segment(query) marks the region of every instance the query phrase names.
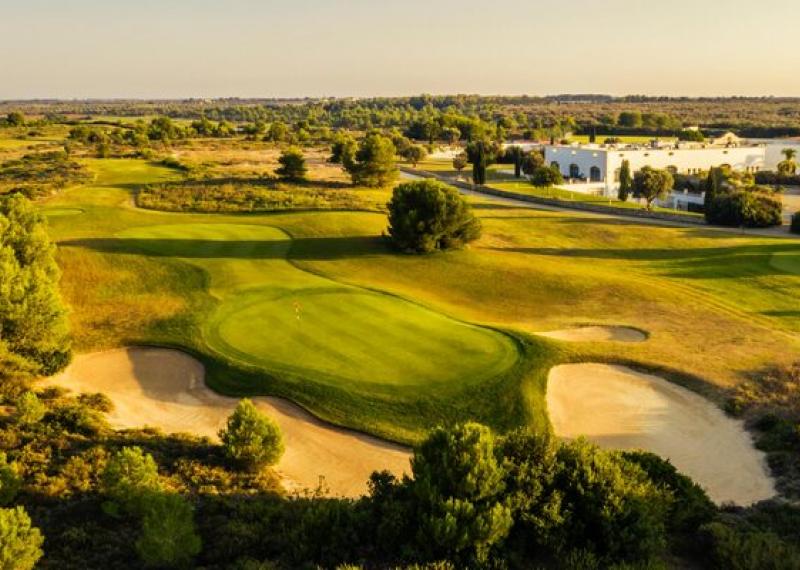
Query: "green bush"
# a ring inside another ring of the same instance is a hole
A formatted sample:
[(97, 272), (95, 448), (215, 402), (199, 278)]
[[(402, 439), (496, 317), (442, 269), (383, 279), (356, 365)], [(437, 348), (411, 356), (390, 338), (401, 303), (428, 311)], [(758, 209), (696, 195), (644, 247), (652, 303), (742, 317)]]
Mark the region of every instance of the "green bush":
[(720, 570), (795, 570), (800, 567), (800, 550), (794, 545), (789, 544), (773, 533), (756, 530), (738, 530), (719, 522), (714, 522), (702, 527), (701, 539), (707, 546), (706, 552), (712, 568)]
[(800, 234), (800, 212), (796, 212), (796, 213), (792, 215), (790, 229), (792, 233)]
[(258, 411), (252, 401), (248, 399), (242, 399), (227, 421), (226, 427), (219, 432), (224, 451), (228, 458), (251, 469), (256, 469), (265, 465), (272, 465), (278, 462), (284, 451), (284, 446), (280, 429), (274, 421)]
[(480, 237), (481, 229), (480, 221), (474, 216), (468, 203), (455, 189), (437, 181), (425, 180), (401, 184), (394, 189), (392, 198), (388, 205), (389, 213), (389, 226), (388, 231), (395, 246), (402, 251), (420, 253), (428, 253), (436, 250), (457, 249)]
[(753, 189), (731, 189), (733, 190), (718, 192), (710, 201), (706, 209), (706, 218), (709, 223), (735, 227), (768, 227), (782, 224), (782, 205), (781, 200), (766, 192)]
[(39, 399), (36, 394), (30, 391), (26, 391), (16, 400), (16, 410), (14, 417), (16, 423), (22, 426), (31, 426), (41, 421), (47, 412), (47, 408)]
[(306, 179), (307, 169), (305, 159), (301, 150), (295, 147), (291, 147), (282, 152), (278, 160), (280, 167), (274, 172), (281, 178), (294, 181), (300, 181)]
[(30, 570), (34, 567), (43, 554), (42, 545), (44, 540), (39, 529), (33, 527), (30, 518), (23, 507), (19, 507), (0, 509), (0, 568), (11, 570)]
[(670, 508), (671, 497), (668, 491), (657, 488), (638, 465), (626, 460), (619, 454), (605, 452), (584, 440), (580, 439), (560, 445), (557, 454), (558, 465), (554, 483), (562, 497), (561, 509), (566, 518), (562, 527), (563, 543), (594, 552), (602, 559), (609, 561), (640, 561), (650, 559), (662, 553), (667, 543), (666, 518)]
[(192, 558), (201, 551), (201, 539), (196, 533), (192, 508), (187, 500), (176, 494), (155, 493), (147, 495), (142, 504), (142, 533), (136, 544), (136, 549), (143, 562), (149, 566), (174, 568), (188, 565)]
[(479, 424), (468, 423), (448, 429), (436, 428), (415, 452), (411, 461), (414, 494), (418, 502), (419, 524), (418, 546), (432, 556), (433, 560), (445, 558), (453, 560), (486, 560), (491, 548), (506, 537), (513, 523), (511, 510), (504, 499), (504, 470), (495, 453), (494, 436), (488, 428)]
[(130, 514), (141, 514), (146, 497), (161, 490), (161, 482), (159, 478), (157, 466), (152, 456), (143, 452), (141, 448), (135, 447), (125, 447), (111, 457), (106, 466), (102, 476), (103, 486), (108, 497), (126, 512)]
[(0, 452), (0, 506), (8, 505), (16, 496), (22, 485), (22, 480), (18, 472), (17, 464), (13, 463), (9, 463), (5, 452)]
[(534, 169), (530, 177), (530, 180), (533, 185), (539, 187), (551, 187), (559, 184), (563, 184), (563, 177), (557, 168), (552, 166), (540, 166)]

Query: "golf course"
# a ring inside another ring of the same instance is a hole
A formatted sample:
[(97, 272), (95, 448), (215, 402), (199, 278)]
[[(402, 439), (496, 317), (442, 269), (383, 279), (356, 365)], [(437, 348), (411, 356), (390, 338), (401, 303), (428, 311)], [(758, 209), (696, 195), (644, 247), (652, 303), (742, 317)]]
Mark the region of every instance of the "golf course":
[[(799, 346), (800, 314), (794, 308), (800, 285), (797, 269), (800, 248), (794, 240), (740, 236), (694, 228), (673, 228), (618, 219), (532, 209), (472, 196), (472, 206), (484, 225), (484, 236), (468, 249), (425, 256), (402, 255), (390, 249), (381, 235), (386, 226), (385, 213), (368, 211), (308, 210), (237, 214), (157, 211), (135, 207), (135, 194), (144, 186), (178, 181), (182, 173), (156, 163), (131, 159), (82, 159), (93, 181), (66, 189), (41, 203), (55, 241), (78, 352), (86, 353), (127, 346), (159, 346), (179, 349), (200, 360), (208, 387), (224, 396), (267, 396), (298, 404), (322, 421), (411, 445), (437, 425), (475, 419), (502, 432), (522, 425), (551, 430), (545, 398), (548, 374), (555, 365), (574, 363), (616, 363), (654, 374), (687, 387), (718, 404), (750, 371), (791, 361)], [(745, 440), (741, 449), (754, 472), (766, 473), (763, 459)], [(749, 490), (719, 494), (726, 500), (764, 496)], [(99, 390), (113, 391), (98, 369), (92, 371)], [(152, 379), (136, 377), (132, 381), (152, 386)], [(350, 483), (333, 491), (353, 493)], [(185, 421), (181, 430), (202, 429)], [(588, 372), (585, 383), (601, 382)], [(759, 489), (773, 489), (766, 478)], [(323, 163), (315, 173), (329, 174)]]

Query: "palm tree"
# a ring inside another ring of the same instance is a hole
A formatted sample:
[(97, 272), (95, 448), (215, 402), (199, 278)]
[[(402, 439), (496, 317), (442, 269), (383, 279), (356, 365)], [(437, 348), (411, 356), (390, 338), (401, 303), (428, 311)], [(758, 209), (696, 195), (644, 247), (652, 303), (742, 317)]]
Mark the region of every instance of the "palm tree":
[(797, 154), (797, 150), (792, 148), (786, 148), (781, 151), (782, 153), (785, 157), (786, 161), (792, 161), (796, 158)]

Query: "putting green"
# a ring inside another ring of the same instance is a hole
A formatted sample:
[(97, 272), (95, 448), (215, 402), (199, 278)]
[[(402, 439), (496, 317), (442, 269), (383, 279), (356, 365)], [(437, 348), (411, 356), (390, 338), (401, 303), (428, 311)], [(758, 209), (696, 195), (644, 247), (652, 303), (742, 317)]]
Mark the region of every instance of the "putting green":
[(209, 273), (211, 293), (221, 301), (204, 330), (205, 341), (214, 350), (227, 357), (278, 372), (365, 393), (394, 392), (400, 386), (414, 386), (421, 389), (478, 383), (502, 374), (514, 366), (520, 356), (514, 341), (497, 331), (464, 323), (395, 296), (345, 285), (301, 270), (285, 260), (292, 240), (278, 228), (243, 224), (180, 224), (134, 228), (117, 235), (128, 247), (156, 255), (182, 258), (205, 269)]

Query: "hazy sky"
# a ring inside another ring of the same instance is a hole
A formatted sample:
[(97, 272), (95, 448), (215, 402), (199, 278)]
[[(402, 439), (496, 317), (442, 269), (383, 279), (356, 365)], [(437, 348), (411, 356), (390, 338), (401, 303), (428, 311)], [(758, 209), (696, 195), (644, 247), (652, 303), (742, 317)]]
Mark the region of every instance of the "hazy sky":
[(800, 2), (796, 0), (401, 0), (0, 0), (0, 99), (42, 97), (250, 97), (407, 95), (425, 93), (537, 94), (582, 93), (693, 95), (800, 95)]

